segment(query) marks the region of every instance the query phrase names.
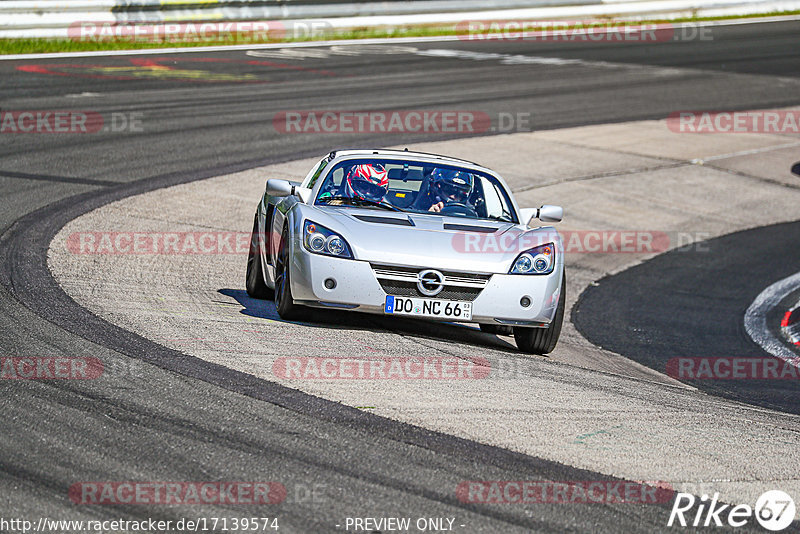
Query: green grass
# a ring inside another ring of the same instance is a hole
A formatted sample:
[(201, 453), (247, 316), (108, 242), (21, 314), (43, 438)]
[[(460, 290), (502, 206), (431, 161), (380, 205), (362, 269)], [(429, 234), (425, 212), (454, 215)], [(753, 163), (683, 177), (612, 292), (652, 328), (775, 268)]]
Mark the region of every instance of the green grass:
[[(331, 34), (310, 36), (305, 38), (273, 40), (251, 40), (245, 35), (230, 35), (227, 39), (195, 41), (134, 42), (130, 40), (110, 40), (84, 41), (68, 39), (0, 39), (0, 55), (39, 53), (150, 49), (194, 47), (245, 44), (280, 43), (299, 42), (323, 39), (335, 40), (377, 38), (418, 37), (456, 35), (464, 32), (453, 25), (444, 26), (436, 25), (423, 26), (405, 26), (386, 28), (367, 27), (344, 30)], [(616, 21), (611, 18), (597, 17), (596, 20), (619, 26), (660, 23), (682, 23), (792, 15), (800, 14), (800, 10), (739, 16), (703, 17), (690, 17), (674, 19), (659, 19), (640, 21)], [(577, 24), (562, 29), (578, 29), (592, 26)]]

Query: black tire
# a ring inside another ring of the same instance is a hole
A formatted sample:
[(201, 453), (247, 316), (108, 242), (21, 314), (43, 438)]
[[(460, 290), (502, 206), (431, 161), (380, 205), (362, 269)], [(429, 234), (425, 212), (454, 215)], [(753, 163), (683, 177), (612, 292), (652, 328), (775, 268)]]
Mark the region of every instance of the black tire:
[(302, 306), (294, 304), (291, 291), (290, 276), (290, 270), (288, 266), (289, 259), (288, 228), (284, 227), (275, 264), (275, 287), (274, 296), (276, 308), (280, 317), (286, 320), (295, 320), (302, 319), (305, 314)]
[(513, 327), (509, 325), (491, 324), (479, 324), (480, 328), (483, 332), (496, 335), (512, 335), (513, 331)]
[(256, 213), (248, 255), (246, 277), (246, 290), (248, 295), (253, 298), (262, 299), (269, 299), (273, 298), (273, 291), (265, 284), (261, 259), (261, 252), (258, 228), (258, 213)]
[(566, 274), (564, 273), (559, 301), (554, 319), (548, 328), (534, 328), (514, 327), (513, 332), (516, 343), (519, 350), (524, 352), (542, 355), (548, 354), (553, 351), (559, 338), (562, 327), (565, 310), (566, 290)]

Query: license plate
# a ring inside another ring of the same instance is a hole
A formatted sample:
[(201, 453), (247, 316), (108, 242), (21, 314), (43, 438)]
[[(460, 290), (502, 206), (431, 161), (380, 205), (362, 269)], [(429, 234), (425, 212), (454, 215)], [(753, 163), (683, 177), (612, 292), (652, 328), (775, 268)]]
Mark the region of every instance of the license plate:
[(472, 313), (471, 302), (455, 301), (409, 297), (405, 297), (387, 296), (385, 303), (385, 314), (407, 315), (458, 320), (471, 320)]

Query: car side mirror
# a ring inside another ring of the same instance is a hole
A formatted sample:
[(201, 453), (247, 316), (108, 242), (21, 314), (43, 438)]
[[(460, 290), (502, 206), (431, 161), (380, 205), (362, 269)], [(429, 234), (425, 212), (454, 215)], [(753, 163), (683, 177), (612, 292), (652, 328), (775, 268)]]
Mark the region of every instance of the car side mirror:
[(542, 205), (538, 211), (538, 218), (543, 222), (549, 222), (556, 223), (562, 221), (563, 217), (563, 209), (561, 206), (549, 205)]
[(268, 179), (266, 186), (266, 192), (269, 196), (276, 197), (286, 197), (294, 194), (294, 186), (289, 181), (280, 179)]
[(543, 222), (549, 222), (553, 223), (560, 222), (563, 218), (563, 208), (559, 206), (548, 205), (544, 205), (539, 208), (524, 208), (520, 210), (520, 219), (524, 224), (529, 225), (536, 219), (538, 219)]
[(796, 175), (800, 176), (800, 162), (796, 162), (792, 167), (791, 171)]

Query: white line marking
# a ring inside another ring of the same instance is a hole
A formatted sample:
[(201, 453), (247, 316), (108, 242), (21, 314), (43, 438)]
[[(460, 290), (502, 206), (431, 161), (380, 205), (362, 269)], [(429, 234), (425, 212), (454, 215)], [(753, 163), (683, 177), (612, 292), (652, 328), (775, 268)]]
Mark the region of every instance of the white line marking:
[(716, 161), (717, 160), (755, 154), (793, 147), (800, 145), (800, 141), (796, 141), (779, 145), (765, 147), (717, 155), (704, 158), (699, 158), (691, 160), (691, 163), (701, 165), (706, 162)]
[[(257, 50), (287, 48), (303, 48), (338, 45), (400, 44), (409, 43), (450, 42), (462, 40), (466, 42), (471, 42), (458, 35), (441, 36), (389, 38), (331, 40), (300, 42), (233, 45), (198, 47), (163, 48), (155, 49), (125, 50), (93, 51), (53, 53), (0, 55), (0, 61), (90, 57), (145, 55), (209, 52), (221, 52), (247, 50)], [(760, 18), (723, 20), (676, 24), (674, 28), (707, 27), (742, 25), (794, 21), (800, 20), (800, 15)], [(646, 19), (639, 22), (645, 24)]]
[(82, 92), (84, 93), (68, 94), (64, 95), (65, 98), (85, 98), (98, 97), (103, 96), (99, 93), (91, 92)]
[[(252, 57), (265, 57), (274, 59), (289, 60), (295, 59), (303, 60), (307, 57), (313, 57), (319, 59), (325, 59), (334, 55), (384, 54), (391, 55), (402, 53), (426, 57), (460, 59), (481, 61), (495, 60), (504, 65), (519, 65), (528, 64), (558, 66), (569, 65), (578, 65), (607, 68), (641, 69), (650, 67), (633, 64), (612, 63), (601, 61), (588, 61), (577, 59), (567, 59), (555, 57), (532, 56), (516, 54), (491, 53), (452, 49), (420, 49), (408, 46), (383, 46), (367, 47), (351, 46), (347, 47), (331, 46), (332, 47), (318, 49), (309, 54), (300, 50), (283, 48), (276, 50), (249, 50), (245, 54)], [(663, 70), (653, 66), (659, 76), (664, 76)], [(670, 69), (669, 73), (681, 73), (679, 69)]]
[(747, 310), (744, 319), (744, 325), (748, 335), (767, 352), (795, 366), (800, 368), (800, 358), (783, 344), (767, 327), (766, 314), (781, 301), (786, 295), (800, 286), (800, 271), (771, 285), (759, 294)]

